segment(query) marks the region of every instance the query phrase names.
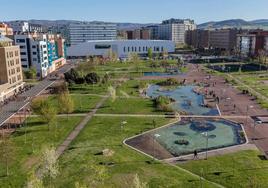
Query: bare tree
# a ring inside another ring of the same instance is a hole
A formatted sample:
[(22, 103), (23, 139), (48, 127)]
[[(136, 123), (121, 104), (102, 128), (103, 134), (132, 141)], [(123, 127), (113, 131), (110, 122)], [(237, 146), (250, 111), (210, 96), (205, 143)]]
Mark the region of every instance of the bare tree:
[(67, 117), (69, 117), (68, 115), (72, 113), (74, 110), (74, 102), (69, 93), (70, 92), (64, 92), (58, 95), (58, 101), (60, 109), (60, 112), (63, 113), (67, 114)]
[(109, 95), (111, 99), (112, 102), (115, 102), (117, 96), (116, 95), (116, 89), (114, 87), (110, 86), (108, 88)]
[(258, 51), (258, 57), (260, 65), (260, 72), (261, 70), (262, 65), (265, 65), (267, 68), (266, 59), (267, 58), (265, 50), (262, 49)]

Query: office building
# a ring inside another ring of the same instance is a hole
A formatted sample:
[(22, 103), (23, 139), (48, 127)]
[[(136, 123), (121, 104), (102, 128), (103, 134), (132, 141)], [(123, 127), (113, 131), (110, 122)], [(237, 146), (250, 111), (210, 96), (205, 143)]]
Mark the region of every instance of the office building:
[(194, 48), (199, 49), (208, 49), (210, 47), (209, 40), (209, 30), (202, 30), (196, 29), (198, 30), (190, 30), (186, 32), (186, 44)]
[(23, 87), (23, 80), (21, 64), (20, 55), (19, 50), (20, 52), (19, 46), (13, 46), (12, 44), (12, 40), (2, 35), (0, 35), (0, 101), (3, 101), (17, 92)]
[(111, 23), (99, 22), (80, 22), (76, 23), (70, 24), (69, 29), (70, 43), (71, 47), (72, 45), (76, 45), (87, 41), (96, 40), (115, 40), (117, 36), (116, 24)]
[(4, 23), (0, 23), (0, 35), (4, 36), (9, 35), (13, 35), (13, 29), (8, 26), (8, 25)]
[(240, 32), (236, 29), (216, 29), (218, 30), (213, 30), (209, 31), (209, 43), (211, 48), (214, 49), (224, 51), (233, 52), (236, 47), (236, 35)]
[(185, 44), (186, 32), (186, 31), (190, 30), (194, 30), (196, 29), (196, 25), (193, 20), (185, 19), (186, 20), (178, 19), (170, 19), (162, 22), (163, 23), (159, 25), (158, 30), (159, 39), (164, 40), (171, 40), (178, 44)]
[(257, 30), (255, 31), (251, 31), (237, 35), (237, 48), (240, 56), (243, 57), (254, 57), (258, 56), (260, 51), (263, 50), (268, 54), (268, 31)]
[(136, 53), (141, 56), (146, 56), (148, 53), (148, 49), (152, 49), (153, 53), (161, 53), (165, 51), (169, 53), (171, 53), (175, 51), (175, 44), (173, 41), (157, 40), (110, 40), (106, 41), (90, 41), (86, 42), (73, 46), (67, 48), (67, 56), (73, 58), (81, 58), (89, 56), (100, 56), (104, 57), (111, 51), (115, 52), (118, 56), (120, 58), (125, 58), (129, 57), (129, 54), (134, 53)]
[(150, 30), (150, 38), (153, 40), (158, 40), (159, 38), (159, 25), (153, 25), (145, 27)]

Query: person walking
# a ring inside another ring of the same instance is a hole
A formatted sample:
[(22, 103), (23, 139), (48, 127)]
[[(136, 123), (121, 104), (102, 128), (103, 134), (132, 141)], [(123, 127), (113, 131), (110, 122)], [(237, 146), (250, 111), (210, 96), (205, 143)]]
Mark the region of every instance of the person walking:
[(198, 154), (197, 150), (194, 150), (194, 158), (192, 159), (198, 159)]

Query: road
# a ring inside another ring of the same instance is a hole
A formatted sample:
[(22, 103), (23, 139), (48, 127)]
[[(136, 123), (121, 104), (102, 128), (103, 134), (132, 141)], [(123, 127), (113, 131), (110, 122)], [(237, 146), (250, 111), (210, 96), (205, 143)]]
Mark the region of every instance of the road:
[[(29, 90), (22, 94), (18, 96), (18, 100), (9, 102), (9, 103), (3, 106), (0, 112), (0, 127), (3, 125), (19, 111), (21, 110), (29, 104), (33, 97), (40, 95), (42, 92), (52, 85), (55, 81), (56, 80), (50, 80), (48, 77), (37, 84)], [(57, 74), (55, 73), (62, 74), (66, 72), (71, 68), (74, 66), (71, 64), (66, 64), (58, 70), (51, 74)]]

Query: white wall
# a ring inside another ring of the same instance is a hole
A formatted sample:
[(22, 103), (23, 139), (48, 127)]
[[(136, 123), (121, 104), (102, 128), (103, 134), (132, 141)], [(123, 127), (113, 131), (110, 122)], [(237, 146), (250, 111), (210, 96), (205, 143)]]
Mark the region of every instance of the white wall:
[[(164, 50), (165, 50), (170, 53), (175, 51), (175, 43), (171, 41), (157, 40), (116, 40), (112, 41), (90, 41), (73, 46), (69, 47), (67, 50), (67, 56), (72, 57), (98, 56), (103, 56), (107, 55), (109, 50), (111, 49), (115, 52), (117, 53), (119, 58), (126, 58), (131, 53), (136, 53), (141, 55), (143, 54), (147, 54), (149, 48), (153, 49), (153, 53), (160, 53)], [(104, 49), (96, 49), (96, 45), (101, 46), (103, 45), (110, 46), (110, 48)], [(158, 47), (159, 51), (157, 49)]]

